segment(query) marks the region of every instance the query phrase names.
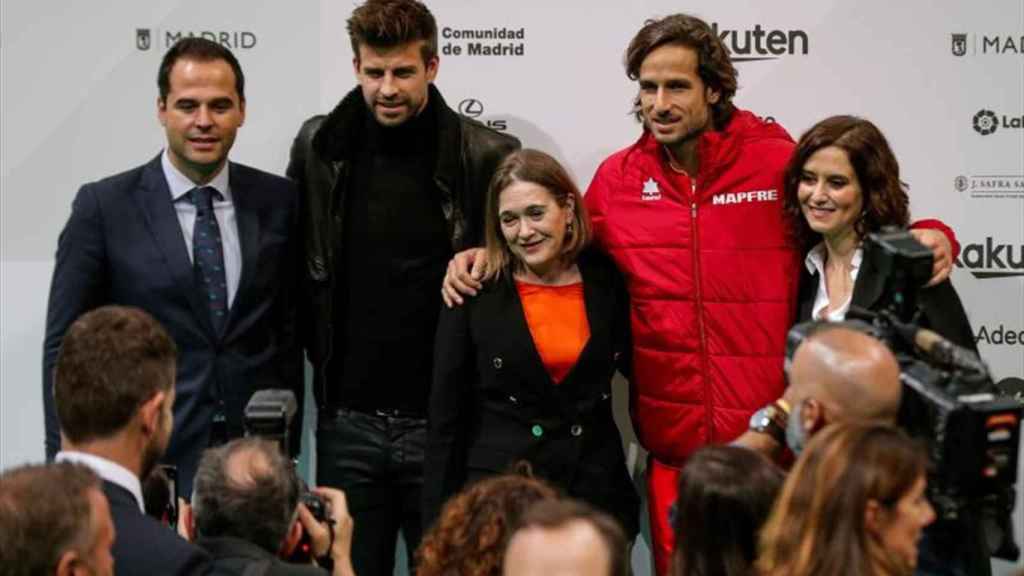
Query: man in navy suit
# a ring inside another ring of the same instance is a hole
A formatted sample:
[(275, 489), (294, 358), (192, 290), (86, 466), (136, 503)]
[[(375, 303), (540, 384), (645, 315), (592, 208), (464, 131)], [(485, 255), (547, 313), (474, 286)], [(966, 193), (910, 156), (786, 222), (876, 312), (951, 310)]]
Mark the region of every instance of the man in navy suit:
[(103, 481), (102, 490), (108, 502), (116, 534), (112, 550), (115, 574), (166, 574), (183, 575), (202, 574), (210, 569), (208, 555), (144, 513), (140, 480), (151, 472), (167, 447), (173, 426), (172, 406), (175, 398), (174, 379), (177, 349), (167, 332), (149, 315), (135, 307), (104, 306), (84, 314), (68, 328), (55, 364), (53, 396), (60, 419), (63, 445), (56, 460), (89, 466)]
[(289, 180), (227, 161), (237, 130), (245, 119), (244, 76), (236, 59), (224, 46), (199, 38), (185, 38), (174, 45), (163, 58), (158, 77), (158, 117), (166, 132), (167, 146), (160, 155), (138, 168), (83, 186), (75, 198), (71, 215), (60, 237), (50, 295), (44, 349), (43, 383), (47, 455), (51, 458), (60, 446), (52, 393), (52, 368), (67, 327), (84, 312), (105, 304), (135, 305), (153, 315), (169, 331), (180, 351), (176, 381), (175, 430), (166, 454), (167, 461), (178, 466), (181, 494), (188, 494), (202, 449), (242, 434), (244, 406), (255, 389), (293, 388), (301, 402), (302, 368), (300, 352), (294, 344), (293, 261), (292, 253), (297, 215), (297, 193)]

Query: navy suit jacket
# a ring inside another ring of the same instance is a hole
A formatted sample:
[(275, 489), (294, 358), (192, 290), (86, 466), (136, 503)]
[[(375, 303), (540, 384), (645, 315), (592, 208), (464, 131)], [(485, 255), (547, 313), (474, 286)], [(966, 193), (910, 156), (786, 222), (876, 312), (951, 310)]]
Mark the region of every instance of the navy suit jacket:
[(108, 481), (103, 481), (103, 491), (108, 501), (116, 533), (112, 553), (114, 560), (114, 571), (119, 576), (136, 574), (149, 576), (155, 574), (178, 575), (195, 575), (208, 573), (211, 569), (209, 556), (199, 548), (183, 539), (170, 528), (143, 514), (134, 496), (124, 488)]
[(158, 155), (144, 166), (81, 187), (74, 201), (71, 215), (59, 239), (48, 307), (43, 366), (43, 387), (47, 456), (51, 459), (59, 448), (59, 426), (53, 399), (52, 374), (61, 341), (68, 326), (84, 312), (108, 304), (135, 306), (148, 312), (164, 326), (175, 341), (179, 351), (174, 412), (174, 430), (164, 460), (179, 468), (179, 493), (188, 496), (200, 454), (209, 444), (212, 417), (221, 405), (231, 437), (243, 434), (243, 409), (253, 391), (269, 388), (292, 388), (302, 406), (303, 377), (301, 353), (295, 342), (295, 309), (293, 284), (297, 278), (297, 191), (290, 180), (230, 162), (229, 176), (242, 254), (241, 277), (222, 333), (216, 333), (194, 279), (193, 268)]

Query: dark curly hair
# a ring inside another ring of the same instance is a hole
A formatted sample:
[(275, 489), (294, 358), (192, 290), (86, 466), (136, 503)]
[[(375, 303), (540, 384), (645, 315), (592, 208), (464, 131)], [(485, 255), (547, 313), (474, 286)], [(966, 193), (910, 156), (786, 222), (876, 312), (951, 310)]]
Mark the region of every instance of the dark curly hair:
[(360, 45), (366, 45), (378, 50), (397, 47), (411, 42), (422, 41), (421, 56), (425, 64), (436, 57), (438, 44), (436, 22), (432, 14), (424, 4), (416, 0), (368, 0), (353, 11), (347, 25), (354, 57), (358, 60), (360, 56)]
[(490, 477), (473, 484), (446, 503), (438, 520), (424, 536), (416, 553), (417, 565), (416, 576), (500, 576), (505, 545), (521, 516), (534, 502), (558, 498), (556, 490), (544, 481), (531, 476), (527, 467), (518, 473)]
[[(677, 44), (693, 49), (698, 55), (698, 73), (705, 86), (719, 93), (719, 100), (711, 105), (714, 124), (719, 129), (727, 124), (736, 108), (731, 101), (738, 88), (738, 71), (732, 63), (728, 49), (707, 23), (696, 17), (685, 14), (675, 14), (659, 19), (649, 19), (630, 42), (625, 55), (626, 73), (630, 80), (638, 80), (642, 63), (650, 53), (664, 45)], [(638, 94), (634, 100), (634, 112), (640, 120), (640, 99)]]
[(863, 197), (864, 212), (854, 225), (859, 238), (890, 225), (905, 228), (909, 223), (909, 201), (906, 184), (900, 180), (898, 163), (883, 133), (870, 121), (854, 116), (842, 115), (827, 118), (819, 122), (801, 136), (784, 174), (784, 207), (795, 241), (805, 252), (820, 241), (821, 235), (811, 229), (803, 216), (798, 195), (799, 184), (804, 165), (815, 152), (826, 147), (835, 146), (845, 151), (857, 177)]

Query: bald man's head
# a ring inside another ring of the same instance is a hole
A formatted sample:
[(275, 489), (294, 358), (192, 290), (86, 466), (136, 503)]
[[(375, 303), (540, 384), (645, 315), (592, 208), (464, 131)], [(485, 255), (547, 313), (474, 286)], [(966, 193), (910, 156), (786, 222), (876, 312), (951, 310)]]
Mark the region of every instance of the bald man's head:
[(300, 486), (289, 462), (281, 455), (277, 444), (257, 438), (243, 438), (205, 452), (200, 462), (194, 483), (193, 512), (198, 536), (211, 538), (230, 536), (251, 542), (271, 553), (279, 552), (294, 523), (300, 494)]
[(840, 326), (824, 326), (813, 332), (796, 350), (789, 371), (789, 388), (786, 397), (794, 407), (787, 436), (792, 446), (795, 434), (804, 438), (826, 424), (838, 421), (875, 421), (894, 422), (898, 413), (901, 393), (900, 368), (894, 355), (882, 342), (857, 330)]

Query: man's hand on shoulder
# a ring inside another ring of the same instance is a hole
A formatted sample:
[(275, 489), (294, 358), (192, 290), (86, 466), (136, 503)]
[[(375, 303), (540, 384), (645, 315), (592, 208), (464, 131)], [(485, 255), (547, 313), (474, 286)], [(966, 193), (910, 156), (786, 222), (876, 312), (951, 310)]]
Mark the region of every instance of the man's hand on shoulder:
[(909, 230), (916, 240), (932, 251), (933, 255), (933, 267), (932, 276), (926, 286), (933, 286), (946, 280), (950, 275), (953, 267), (952, 246), (947, 236), (940, 230), (929, 228), (916, 228)]
[(456, 254), (449, 262), (441, 290), (444, 302), (450, 308), (462, 305), (464, 301), (463, 296), (475, 296), (482, 285), (481, 279), (485, 271), (484, 250), (480, 248), (471, 248)]

